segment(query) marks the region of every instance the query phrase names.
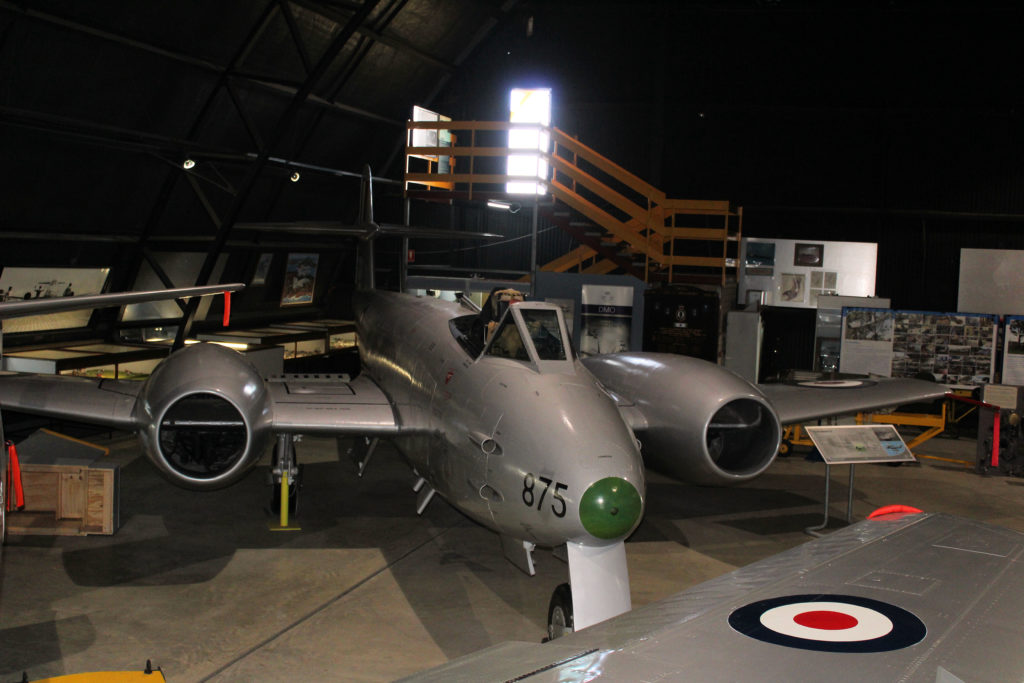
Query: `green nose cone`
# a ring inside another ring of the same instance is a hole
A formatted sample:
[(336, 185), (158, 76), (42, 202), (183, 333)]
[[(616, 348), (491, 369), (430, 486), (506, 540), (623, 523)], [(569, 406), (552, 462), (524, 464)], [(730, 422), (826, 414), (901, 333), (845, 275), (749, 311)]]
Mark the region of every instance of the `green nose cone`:
[(589, 534), (602, 539), (613, 539), (623, 536), (631, 530), (639, 518), (642, 510), (642, 500), (637, 490), (630, 482), (618, 477), (607, 477), (592, 484), (583, 495), (579, 507), (580, 520)]

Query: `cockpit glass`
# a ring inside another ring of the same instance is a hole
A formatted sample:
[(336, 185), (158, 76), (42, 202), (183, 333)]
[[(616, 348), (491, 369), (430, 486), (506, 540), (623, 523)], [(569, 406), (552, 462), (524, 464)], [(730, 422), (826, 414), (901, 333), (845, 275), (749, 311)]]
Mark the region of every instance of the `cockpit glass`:
[(506, 315), (504, 320), (494, 337), (486, 353), (489, 355), (514, 359), (514, 360), (529, 361), (529, 356), (519, 331), (511, 315)]
[(538, 359), (542, 361), (566, 360), (566, 352), (561, 333), (557, 312), (553, 310), (520, 308), (521, 314), (533, 344), (536, 350)]

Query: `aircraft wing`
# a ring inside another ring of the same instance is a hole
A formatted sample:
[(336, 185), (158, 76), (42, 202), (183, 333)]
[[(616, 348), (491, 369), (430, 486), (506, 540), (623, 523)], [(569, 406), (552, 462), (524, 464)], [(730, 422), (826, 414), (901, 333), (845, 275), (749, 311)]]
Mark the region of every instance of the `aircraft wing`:
[[(398, 433), (400, 425), (386, 395), (368, 377), (362, 376), (353, 381), (338, 375), (283, 375), (267, 379), (267, 388), (273, 401), (272, 428), (275, 432), (313, 434), (384, 436)], [(0, 403), (5, 409), (129, 430), (139, 427), (134, 417), (136, 400), (142, 387), (142, 382), (14, 373), (0, 372)]]
[(822, 417), (846, 414), (898, 405), (942, 399), (947, 389), (942, 385), (921, 380), (905, 379), (891, 379), (867, 380), (858, 380), (815, 381), (792, 384), (760, 384), (756, 387), (768, 398), (782, 424), (793, 424)]
[(118, 429), (133, 430), (136, 426), (133, 416), (135, 402), (143, 384), (137, 381), (98, 379), (63, 376), (24, 374), (4, 371), (0, 373), (0, 406), (7, 409), (55, 418), (94, 424)]
[(376, 234), (388, 236), (418, 238), (468, 239), (492, 240), (502, 238), (500, 234), (434, 228), (423, 226), (408, 226), (392, 224), (375, 224), (371, 225), (361, 224), (352, 225), (328, 221), (238, 223), (235, 228), (242, 230), (295, 234), (319, 237), (366, 237)]
[(272, 419), (273, 431), (286, 433), (384, 436), (397, 434), (401, 428), (387, 396), (371, 379), (364, 375), (351, 382), (337, 375), (309, 375), (295, 374), (271, 378), (267, 383), (274, 406)]
[(1022, 533), (946, 515), (926, 514), (860, 523), (576, 633), (545, 644), (514, 642), (492, 647), (403, 680), (410, 681), (499, 681), (684, 680), (701, 681), (776, 680), (997, 681), (1024, 680), (1024, 651), (1018, 643), (1024, 616), (1024, 537)]

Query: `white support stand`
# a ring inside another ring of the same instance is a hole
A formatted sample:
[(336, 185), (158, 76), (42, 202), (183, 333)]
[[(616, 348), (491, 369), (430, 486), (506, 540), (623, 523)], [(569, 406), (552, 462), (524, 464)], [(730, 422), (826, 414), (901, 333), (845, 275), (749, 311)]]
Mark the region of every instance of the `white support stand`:
[(629, 580), (624, 542), (620, 541), (610, 546), (593, 547), (572, 543), (567, 544), (575, 630), (578, 631), (630, 610), (631, 604)]

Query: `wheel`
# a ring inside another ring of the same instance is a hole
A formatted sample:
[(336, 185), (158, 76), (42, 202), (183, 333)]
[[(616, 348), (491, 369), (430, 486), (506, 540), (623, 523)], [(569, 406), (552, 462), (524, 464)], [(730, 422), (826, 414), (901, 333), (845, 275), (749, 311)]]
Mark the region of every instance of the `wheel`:
[(553, 593), (549, 604), (548, 615), (548, 639), (552, 640), (574, 632), (574, 623), (571, 588), (566, 582), (557, 587)]
[(780, 442), (778, 453), (779, 457), (787, 457), (791, 453), (792, 449), (792, 445), (790, 441), (785, 439)]

